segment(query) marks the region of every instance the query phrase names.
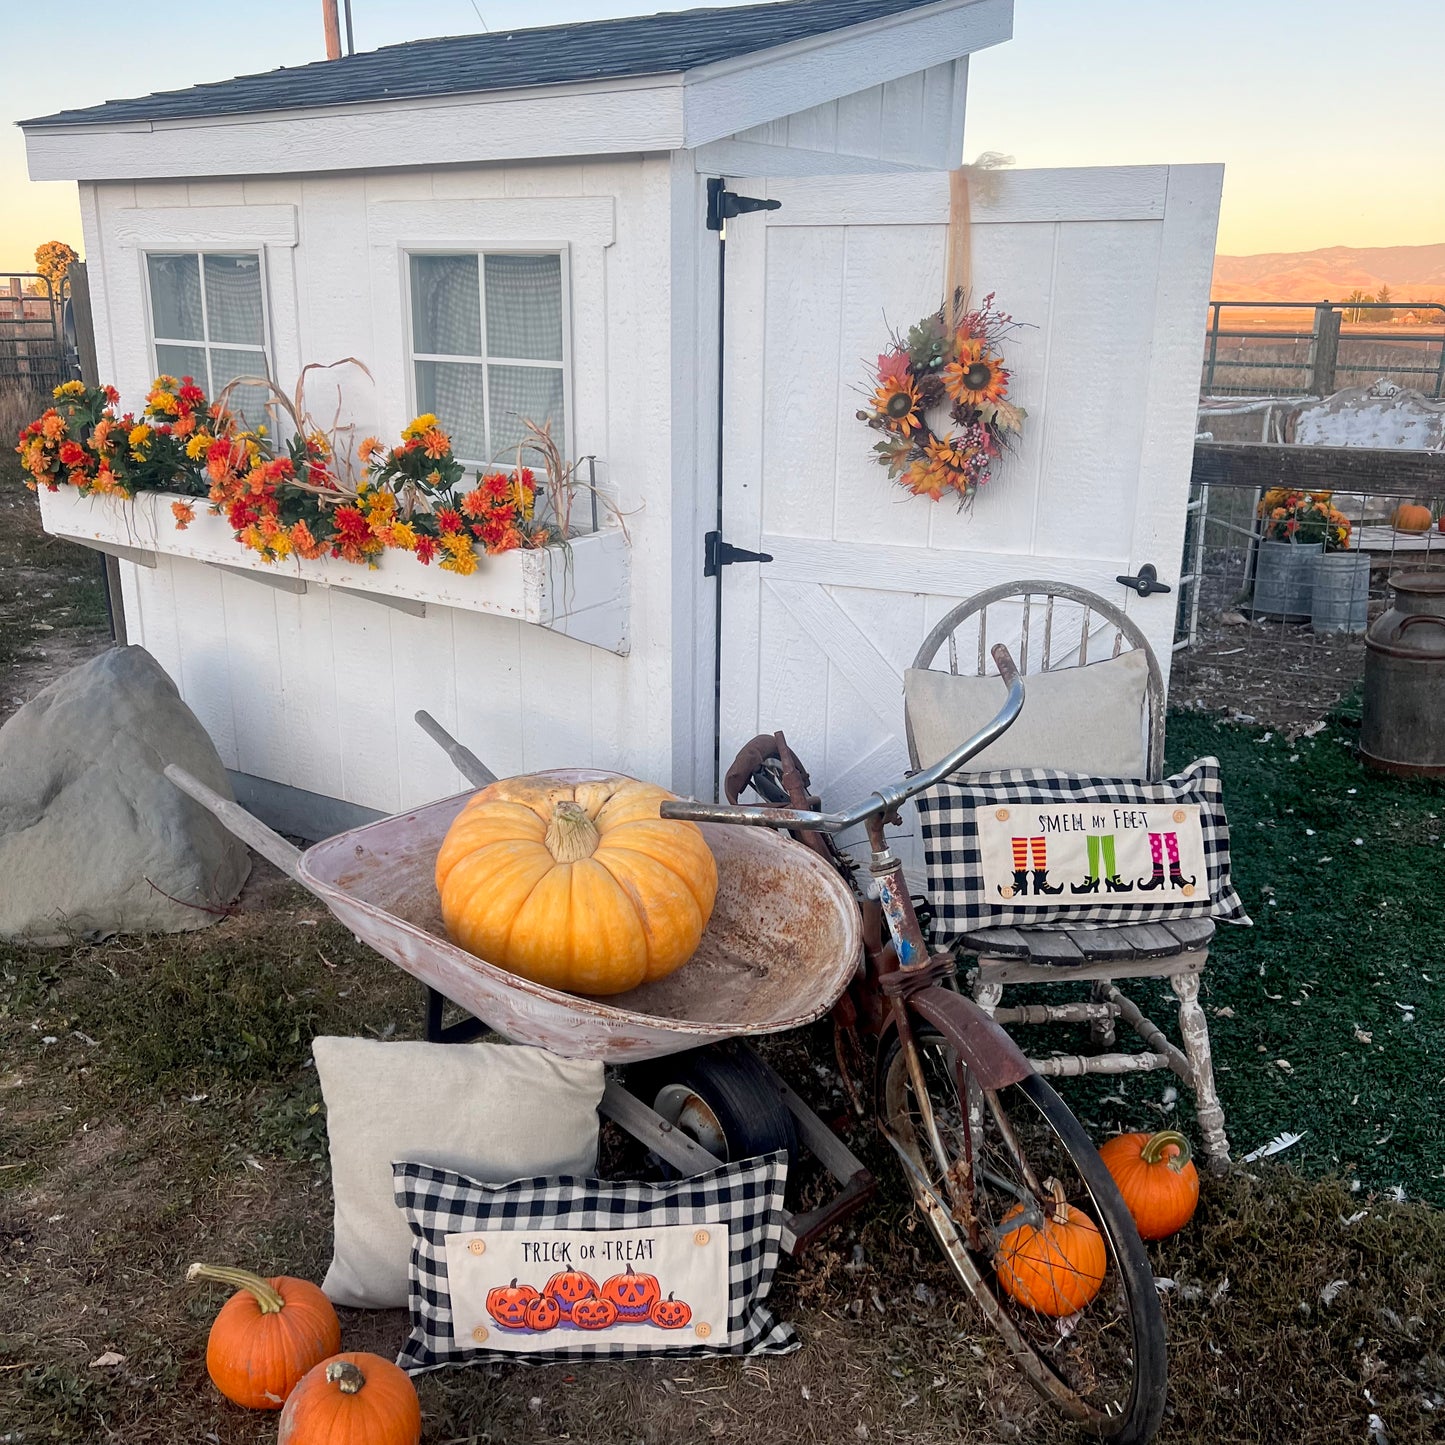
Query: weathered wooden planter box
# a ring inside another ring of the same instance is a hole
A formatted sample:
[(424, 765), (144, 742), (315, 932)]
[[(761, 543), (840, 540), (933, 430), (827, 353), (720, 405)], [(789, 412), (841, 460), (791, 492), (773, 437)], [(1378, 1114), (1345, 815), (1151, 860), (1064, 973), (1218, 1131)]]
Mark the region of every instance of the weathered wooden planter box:
[[(38, 494), (46, 531), (153, 568), (162, 552), (249, 575), (287, 591), (303, 593), (310, 587), (333, 588), (413, 612), (436, 606), (513, 618), (625, 656), (629, 650), (628, 603), (630, 548), (620, 529), (603, 530), (574, 538), (568, 546), (478, 556), (478, 570), (468, 577), (425, 566), (409, 555), (387, 552), (373, 569), (333, 559), (294, 559), (270, 563), (237, 543), (225, 517), (210, 513), (204, 500), (147, 492), (131, 500), (89, 495), (67, 487)], [(186, 530), (178, 529), (170, 504), (189, 499), (197, 511)]]

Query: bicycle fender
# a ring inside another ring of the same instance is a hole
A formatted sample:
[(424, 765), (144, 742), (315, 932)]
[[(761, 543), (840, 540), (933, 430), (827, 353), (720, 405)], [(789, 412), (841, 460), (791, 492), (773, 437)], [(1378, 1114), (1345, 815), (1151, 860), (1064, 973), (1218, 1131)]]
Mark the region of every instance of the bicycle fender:
[(1035, 1071), (1030, 1062), (1006, 1031), (969, 997), (944, 988), (925, 988), (908, 1000), (910, 1009), (939, 1030), (956, 1048), (971, 1072), (984, 1088), (997, 1089), (1020, 1082)]

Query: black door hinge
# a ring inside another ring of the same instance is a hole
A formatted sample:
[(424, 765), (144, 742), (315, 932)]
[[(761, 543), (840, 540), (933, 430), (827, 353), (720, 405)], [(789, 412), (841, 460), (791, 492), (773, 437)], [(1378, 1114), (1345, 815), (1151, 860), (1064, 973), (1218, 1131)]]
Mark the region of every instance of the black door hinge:
[(704, 577), (713, 577), (718, 575), (720, 568), (740, 562), (772, 562), (771, 554), (755, 552), (736, 547), (723, 541), (721, 533), (717, 531), (710, 531), (705, 534), (705, 556)]
[(748, 197), (726, 190), (724, 181), (720, 178), (709, 178), (707, 185), (707, 230), (722, 231), (725, 221), (741, 214), (763, 210), (777, 210), (782, 206), (779, 200)]

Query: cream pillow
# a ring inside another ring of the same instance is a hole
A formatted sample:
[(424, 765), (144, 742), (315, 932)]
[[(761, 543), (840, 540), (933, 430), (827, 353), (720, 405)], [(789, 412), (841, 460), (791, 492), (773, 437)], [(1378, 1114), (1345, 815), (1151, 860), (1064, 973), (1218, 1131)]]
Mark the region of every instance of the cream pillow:
[(312, 1050), (326, 1107), (335, 1208), (333, 1258), (322, 1289), (338, 1305), (372, 1308), (406, 1307), (412, 1233), (394, 1198), (393, 1162), (410, 1161), (451, 1169), (496, 1185), (538, 1175), (592, 1175), (596, 1168), (599, 1124), (597, 1110), (605, 1082), (601, 1061), (567, 1059), (533, 1047), (492, 1043), (463, 1045), (318, 1036)]
[[(1109, 778), (1142, 778), (1146, 775), (1145, 714), (1148, 660), (1141, 649), (1099, 663), (1027, 676), (1025, 705), (1018, 719), (1002, 737), (964, 765), (968, 774), (993, 769), (1038, 767)], [(969, 677), (928, 670), (907, 669), (904, 682), (905, 702), (920, 768), (930, 766), (993, 719), (1006, 698), (1006, 689), (1000, 677)]]

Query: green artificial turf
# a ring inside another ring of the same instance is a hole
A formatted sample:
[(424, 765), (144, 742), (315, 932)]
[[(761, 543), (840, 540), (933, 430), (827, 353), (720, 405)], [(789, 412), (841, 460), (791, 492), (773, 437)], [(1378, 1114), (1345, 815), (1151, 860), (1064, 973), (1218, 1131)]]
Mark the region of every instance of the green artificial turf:
[(1231, 830), (1234, 879), (1255, 924), (1251, 929), (1221, 926), (1206, 979), (1205, 1000), (1229, 1134), (1235, 1158), (1283, 1131), (1305, 1132), (1305, 1140), (1280, 1158), (1305, 1174), (1336, 1174), (1373, 1192), (1401, 1186), (1410, 1197), (1445, 1205), (1445, 839), (1445, 785), (1393, 779), (1364, 770), (1353, 753), (1359, 718), (1347, 705), (1315, 737), (1296, 740), (1186, 712), (1169, 719), (1168, 758), (1171, 769), (1211, 753), (1221, 760)]

